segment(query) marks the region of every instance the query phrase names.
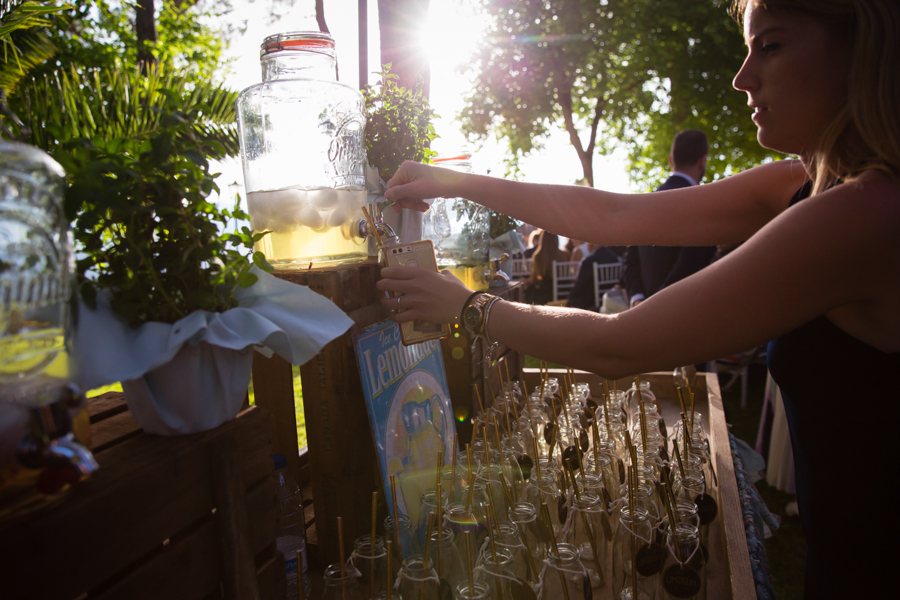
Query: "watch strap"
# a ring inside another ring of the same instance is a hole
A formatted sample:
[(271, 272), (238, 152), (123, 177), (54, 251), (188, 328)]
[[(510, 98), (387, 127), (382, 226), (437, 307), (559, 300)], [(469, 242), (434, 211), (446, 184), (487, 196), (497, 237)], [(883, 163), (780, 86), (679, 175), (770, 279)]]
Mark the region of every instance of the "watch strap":
[(462, 307), (460, 312), (459, 321), (460, 325), (464, 326), (464, 314), (466, 309), (478, 295), (486, 293), (482, 291), (476, 291), (471, 293), (464, 303)]

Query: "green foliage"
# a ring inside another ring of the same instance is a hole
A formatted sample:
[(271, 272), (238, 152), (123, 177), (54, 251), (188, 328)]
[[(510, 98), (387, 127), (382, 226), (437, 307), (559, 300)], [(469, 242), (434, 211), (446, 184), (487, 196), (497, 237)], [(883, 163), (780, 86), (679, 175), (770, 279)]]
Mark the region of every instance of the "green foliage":
[[(62, 14), (52, 19), (53, 24), (44, 32), (59, 49), (54, 61), (48, 65), (46, 71), (53, 71), (61, 67), (92, 68), (106, 68), (118, 63), (136, 65), (138, 44), (134, 26), (135, 3), (118, 0), (72, 0)], [(226, 66), (222, 55), (229, 37), (213, 25), (227, 22), (225, 16), (230, 9), (230, 3), (202, 0), (195, 2), (156, 2), (158, 41), (151, 48), (159, 63), (194, 81), (209, 81)], [(46, 70), (38, 70), (36, 74), (41, 75)]]
[(672, 136), (679, 129), (695, 128), (705, 130), (711, 141), (709, 173), (712, 179), (752, 166), (773, 155), (756, 144), (754, 124), (742, 108), (747, 100), (730, 85), (745, 55), (739, 28), (728, 16), (726, 4), (719, 1), (685, 2), (681, 0), (562, 0), (558, 2), (537, 2), (533, 0), (481, 0), (492, 20), (488, 34), (471, 63), (475, 84), (460, 118), (465, 134), (480, 140), (491, 134), (508, 141), (511, 171), (515, 171), (517, 159), (537, 148), (553, 128), (565, 128), (579, 154), (587, 180), (594, 183), (590, 162), (594, 151), (605, 153), (622, 146), (629, 151), (632, 179), (651, 187), (663, 177)]
[(178, 74), (159, 68), (144, 76), (136, 69), (114, 63), (103, 69), (77, 70), (73, 67), (37, 76), (25, 84), (12, 105), (14, 109), (32, 130), (31, 143), (54, 155), (62, 142), (81, 138), (95, 140), (128, 139), (144, 139), (158, 132), (167, 110), (190, 114), (191, 132), (208, 151), (207, 158), (217, 159), (237, 154), (239, 146), (236, 124), (236, 93), (209, 82), (193, 82), (188, 74)]
[(0, 5), (0, 46), (2, 46), (2, 64), (0, 64), (0, 87), (10, 92), (14, 91), (18, 83), (27, 73), (53, 56), (57, 49), (47, 36), (38, 29), (52, 25), (52, 16), (65, 8), (42, 2), (15, 0), (1, 0)]
[(363, 90), (367, 120), (365, 136), (368, 162), (379, 171), (379, 175), (386, 180), (390, 179), (405, 160), (430, 163), (435, 153), (430, 147), (431, 141), (438, 138), (431, 120), (437, 116), (430, 107), (428, 100), (423, 94), (420, 85), (413, 90), (397, 86), (395, 81), (399, 76), (390, 73), (391, 64), (386, 64), (381, 75), (381, 81), (375, 86), (367, 85)]
[[(236, 206), (233, 210), (219, 209), (205, 198), (217, 188), (205, 157), (215, 152), (210, 142), (203, 143), (195, 133), (192, 117), (168, 103), (160, 109), (143, 108), (152, 112), (159, 111), (157, 129), (145, 138), (73, 139), (61, 144), (56, 157), (72, 175), (66, 198), (66, 213), (75, 223), (75, 238), (80, 251), (76, 264), (79, 292), (89, 306), (94, 305), (98, 290), (110, 290), (113, 310), (134, 327), (148, 321), (174, 322), (196, 310), (223, 311), (235, 306), (233, 291), (236, 285), (248, 287), (257, 280), (249, 270), (248, 252), (264, 234), (255, 234), (245, 226), (231, 233), (222, 233), (231, 220), (244, 220), (248, 217)], [(254, 253), (251, 262), (271, 270), (261, 253)]]

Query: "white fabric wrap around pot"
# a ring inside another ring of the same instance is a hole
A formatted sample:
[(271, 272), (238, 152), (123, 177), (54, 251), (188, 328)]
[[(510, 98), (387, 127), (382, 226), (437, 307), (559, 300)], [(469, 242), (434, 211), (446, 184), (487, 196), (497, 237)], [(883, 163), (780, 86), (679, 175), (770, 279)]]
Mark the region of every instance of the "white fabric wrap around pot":
[(111, 312), (108, 296), (98, 296), (97, 311), (80, 305), (74, 346), (79, 372), (79, 384), (87, 390), (121, 381), (128, 405), (135, 419), (146, 432), (163, 435), (186, 434), (209, 430), (236, 417), (248, 389), (254, 347), (269, 357), (273, 352), (295, 365), (301, 365), (317, 354), (324, 345), (346, 332), (354, 322), (331, 301), (305, 287), (281, 280), (254, 267), (258, 280), (252, 287), (234, 291), (239, 306), (219, 314), (199, 310), (172, 324), (150, 322), (133, 329)]

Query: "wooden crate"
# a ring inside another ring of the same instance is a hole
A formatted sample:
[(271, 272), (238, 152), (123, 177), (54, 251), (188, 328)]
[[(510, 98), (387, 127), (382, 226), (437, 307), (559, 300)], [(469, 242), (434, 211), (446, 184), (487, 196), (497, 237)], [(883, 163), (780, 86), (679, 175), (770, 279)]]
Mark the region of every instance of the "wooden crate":
[[(277, 277), (305, 286), (330, 299), (353, 319), (354, 325), (346, 334), (326, 345), (320, 353), (300, 368), (308, 444), (307, 453), (298, 452), (291, 369), (287, 362), (275, 356), (269, 359), (255, 355), (253, 377), (256, 404), (267, 409), (273, 417), (274, 451), (288, 455), (289, 467), (299, 481), (310, 484), (313, 505), (307, 516), (310, 559), (318, 570), (338, 561), (339, 550), (336, 519), (342, 516), (345, 547), (349, 548), (355, 538), (369, 532), (371, 492), (377, 490), (384, 499), (381, 475), (353, 345), (353, 333), (390, 317), (390, 312), (383, 309), (378, 301), (384, 295), (375, 288), (381, 268), (375, 261), (335, 268), (298, 271), (276, 271)], [(522, 365), (517, 354), (504, 348), (498, 352), (493, 365), (484, 364), (480, 343), (472, 353), (466, 334), (457, 330), (460, 335), (441, 341), (451, 400), (458, 415), (471, 416), (475, 405), (473, 384), (478, 385), (482, 395), (490, 396), (484, 382), (490, 382), (493, 390), (500, 391), (497, 369), (506, 362), (514, 378)], [(471, 426), (465, 417), (462, 423), (457, 419), (460, 443), (467, 443), (471, 434)], [(518, 299), (520, 292), (518, 287), (491, 290), (501, 296)], [(383, 501), (378, 512), (379, 524), (388, 513)]]
[(184, 436), (162, 437), (143, 433), (128, 411), (121, 393), (111, 393), (89, 400), (92, 449), (101, 468), (66, 501), (52, 509), (0, 528), (0, 577), (3, 598), (73, 600), (78, 598), (135, 600), (164, 598), (168, 600), (255, 599), (283, 599), (285, 595), (284, 559), (275, 546), (277, 501), (268, 414), (255, 406), (243, 411), (236, 419), (209, 432)]
[(352, 333), (389, 317), (389, 312), (382, 309), (377, 300), (382, 296), (375, 288), (380, 267), (375, 261), (341, 267), (300, 271), (275, 271), (279, 278), (305, 286), (330, 299), (356, 322), (347, 333), (328, 344), (300, 369), (308, 443), (307, 457), (300, 457), (297, 445), (291, 365), (276, 356), (268, 360), (257, 354), (253, 367), (255, 402), (272, 414), (274, 449), (288, 456), (289, 468), (301, 482), (310, 482), (314, 509), (308, 519), (308, 539), (310, 546), (310, 559), (318, 569), (338, 561), (339, 551), (336, 520), (340, 515), (343, 521), (345, 545), (349, 548), (355, 538), (369, 530), (371, 492), (381, 489), (380, 473), (352, 340)]
[[(693, 386), (696, 401), (695, 411), (701, 413), (710, 444), (710, 450), (718, 477), (718, 495), (719, 517), (710, 525), (709, 534), (710, 561), (708, 565), (707, 598), (717, 600), (755, 600), (756, 595), (738, 491), (728, 433), (717, 375), (699, 373)], [(649, 373), (641, 376), (642, 381), (649, 381), (663, 419), (671, 427), (679, 417), (680, 407), (677, 399), (674, 381), (671, 373)], [(601, 377), (582, 371), (575, 371), (577, 381), (590, 383), (593, 396), (599, 397)], [(538, 370), (528, 368), (525, 372), (525, 381), (531, 388), (539, 384)], [(619, 390), (631, 388), (633, 377), (616, 381)], [(550, 375), (561, 379), (566, 371), (550, 369)], [(601, 600), (611, 596), (601, 595)]]

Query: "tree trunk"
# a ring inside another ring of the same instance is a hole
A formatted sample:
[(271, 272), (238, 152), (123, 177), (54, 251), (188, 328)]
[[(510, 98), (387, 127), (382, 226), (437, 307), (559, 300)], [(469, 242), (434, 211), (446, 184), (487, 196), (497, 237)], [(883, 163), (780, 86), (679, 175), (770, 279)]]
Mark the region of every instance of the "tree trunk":
[(154, 0), (138, 0), (136, 7), (135, 29), (137, 41), (137, 61), (142, 73), (146, 74), (157, 64), (157, 60), (152, 50), (158, 40), (155, 18)]
[(418, 32), (427, 17), (429, 0), (378, 0), (379, 24), (381, 43), (381, 66), (391, 62), (391, 73), (398, 75), (397, 85), (408, 88), (414, 88), (421, 80), (423, 94), (427, 99), (430, 89), (430, 69), (426, 58), (416, 42)]

